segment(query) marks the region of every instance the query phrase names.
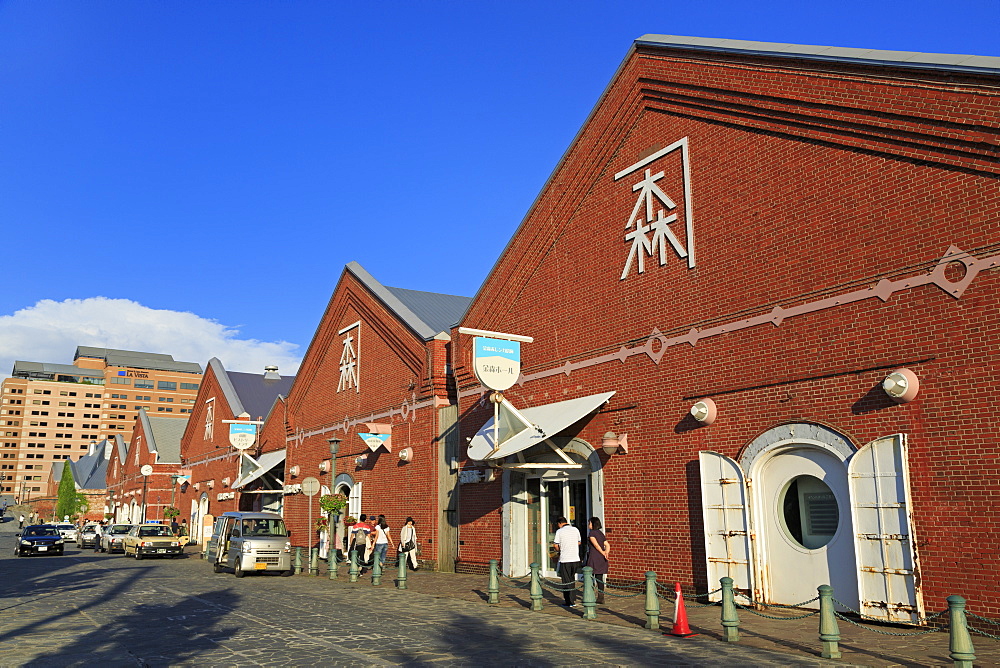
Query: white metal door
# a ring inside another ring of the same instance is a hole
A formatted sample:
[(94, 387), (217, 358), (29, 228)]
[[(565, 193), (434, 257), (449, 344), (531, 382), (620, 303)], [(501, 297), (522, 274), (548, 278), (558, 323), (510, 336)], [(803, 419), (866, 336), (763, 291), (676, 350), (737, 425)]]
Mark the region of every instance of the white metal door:
[[(737, 462), (716, 452), (702, 451), (699, 456), (708, 581), (709, 591), (718, 589), (721, 577), (733, 578), (735, 588), (748, 591), (752, 589), (752, 568), (745, 479), (741, 468)], [(720, 594), (714, 594), (710, 600), (720, 600)]]
[[(777, 450), (753, 470), (754, 527), (757, 532), (758, 587), (763, 601), (794, 606), (814, 598), (820, 585), (832, 585), (836, 598), (852, 609), (858, 604), (850, 498), (845, 462), (824, 449), (795, 444)], [(819, 607), (815, 602), (802, 607)]]
[(856, 553), (860, 610), (865, 616), (893, 622), (916, 623), (923, 615), (923, 600), (917, 584), (919, 580), (913, 540), (905, 435), (897, 434), (872, 441), (855, 453), (849, 464), (849, 472), (856, 541)]

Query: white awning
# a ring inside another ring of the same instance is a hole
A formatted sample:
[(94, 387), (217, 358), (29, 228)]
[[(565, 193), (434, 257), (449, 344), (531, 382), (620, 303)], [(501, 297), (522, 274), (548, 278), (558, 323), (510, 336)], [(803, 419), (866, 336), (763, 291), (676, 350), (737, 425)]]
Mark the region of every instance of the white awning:
[(241, 474), (231, 486), (234, 489), (242, 487), (264, 475), (266, 473), (285, 460), (287, 451), (283, 449), (275, 451), (264, 453), (256, 460), (244, 453), (241, 458)]
[[(495, 444), (494, 418), (490, 418), (470, 441), (468, 449), (468, 458), (479, 461), (501, 459), (526, 449), (556, 435), (599, 408), (614, 395), (612, 391), (516, 411), (511, 409), (506, 416), (502, 405), (500, 409), (500, 433), (499, 443)], [(517, 423), (521, 417), (531, 425), (529, 426)]]

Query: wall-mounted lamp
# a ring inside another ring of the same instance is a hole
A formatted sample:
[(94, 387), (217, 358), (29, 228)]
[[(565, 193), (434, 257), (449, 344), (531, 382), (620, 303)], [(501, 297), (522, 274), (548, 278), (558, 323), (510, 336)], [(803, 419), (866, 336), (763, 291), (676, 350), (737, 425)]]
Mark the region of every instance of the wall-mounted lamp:
[(616, 454), (620, 448), (623, 453), (628, 453), (627, 434), (617, 435), (613, 432), (609, 431), (602, 437), (602, 448), (606, 454), (611, 455)]
[(319, 472), (325, 473), (329, 471), (330, 467), (330, 460), (324, 460), (319, 463)]
[(355, 458), (355, 463), (358, 468), (363, 468), (367, 465), (368, 455), (362, 455)]
[(412, 448), (407, 447), (400, 450), (398, 454), (400, 460), (407, 462), (412, 461), (413, 456), (413, 452)]
[(195, 483), (193, 486), (196, 491), (200, 490), (201, 486), (201, 485), (200, 481), (199, 483)]
[(213, 478), (212, 480), (207, 481), (206, 485), (208, 489), (213, 489), (215, 485), (215, 482)]
[(300, 467), (297, 465), (293, 465), (295, 466), (290, 467), (289, 472), (290, 476), (293, 477), (298, 477), (300, 472)]
[(231, 478), (227, 477), (222, 479), (222, 484), (227, 487), (229, 486), (231, 482)]
[(888, 396), (898, 403), (905, 403), (913, 400), (919, 391), (919, 382), (917, 377), (910, 369), (902, 368), (892, 372), (882, 381), (882, 387)]
[(695, 403), (690, 410), (690, 414), (695, 420), (703, 425), (710, 425), (716, 420), (717, 414), (717, 407), (714, 401), (708, 397)]

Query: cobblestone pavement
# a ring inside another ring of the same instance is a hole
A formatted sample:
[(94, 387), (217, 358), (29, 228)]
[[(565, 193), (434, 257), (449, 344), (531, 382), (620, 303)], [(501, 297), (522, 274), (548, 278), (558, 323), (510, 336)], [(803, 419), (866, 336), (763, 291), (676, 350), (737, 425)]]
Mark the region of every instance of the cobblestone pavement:
[[(69, 549), (66, 555), (13, 559), (13, 526), (9, 523), (0, 528), (0, 664), (45, 666), (134, 665), (264, 666), (269, 665), (461, 665), (546, 666), (579, 665), (751, 665), (758, 666), (905, 665), (947, 665), (947, 634), (933, 633), (932, 653), (919, 660), (887, 661), (881, 636), (854, 650), (846, 628), (843, 661), (818, 659), (815, 625), (797, 635), (798, 622), (782, 622), (781, 630), (747, 623), (739, 645), (718, 640), (717, 608), (690, 609), (692, 624), (701, 635), (683, 640), (642, 629), (644, 618), (642, 599), (621, 599), (599, 609), (599, 623), (580, 619), (579, 610), (561, 609), (550, 592), (543, 612), (530, 612), (525, 591), (506, 586), (500, 606), (485, 604), (486, 577), (423, 572), (410, 573), (406, 592), (395, 589), (391, 571), (376, 588), (367, 579), (351, 585), (342, 570), (339, 581), (310, 577), (252, 576), (237, 580), (230, 574), (217, 574), (193, 553), (180, 560), (142, 560)], [(976, 649), (985, 666), (1000, 658)]]

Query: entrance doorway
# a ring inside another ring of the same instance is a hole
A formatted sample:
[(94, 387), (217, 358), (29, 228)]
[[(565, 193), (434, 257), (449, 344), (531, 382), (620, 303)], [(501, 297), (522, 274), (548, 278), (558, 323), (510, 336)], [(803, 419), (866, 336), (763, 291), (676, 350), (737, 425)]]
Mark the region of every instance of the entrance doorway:
[(555, 576), (558, 565), (558, 553), (552, 548), (557, 518), (564, 517), (581, 531), (581, 536), (585, 536), (591, 507), (588, 479), (584, 476), (548, 479), (544, 476), (530, 477), (526, 480), (526, 498), (528, 539), (527, 543), (529, 563), (539, 563), (545, 576)]

